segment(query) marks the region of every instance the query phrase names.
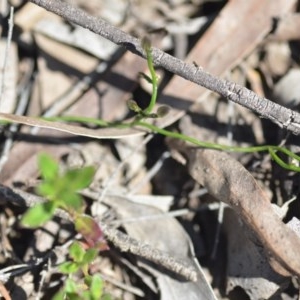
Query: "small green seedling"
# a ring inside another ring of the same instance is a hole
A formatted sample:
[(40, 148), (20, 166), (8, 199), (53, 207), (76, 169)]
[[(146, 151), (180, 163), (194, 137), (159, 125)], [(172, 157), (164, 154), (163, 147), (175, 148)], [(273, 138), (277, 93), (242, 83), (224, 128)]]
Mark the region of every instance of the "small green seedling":
[(81, 244), (79, 242), (75, 241), (70, 247), (69, 252), (70, 257), (72, 261), (62, 263), (59, 268), (60, 271), (65, 274), (71, 274), (76, 272), (80, 270), (82, 271), (84, 275), (88, 275), (88, 268), (90, 263), (92, 263), (98, 254), (98, 250), (94, 248), (92, 248), (85, 250)]
[(104, 283), (100, 275), (94, 273), (94, 275), (86, 277), (83, 284), (79, 284), (73, 279), (69, 277), (66, 281), (64, 287), (54, 296), (53, 300), (112, 300), (111, 296), (104, 292)]
[(47, 154), (40, 154), (38, 161), (39, 172), (41, 173), (42, 181), (36, 188), (37, 193), (47, 200), (32, 207), (25, 213), (22, 219), (22, 224), (29, 227), (34, 228), (42, 225), (53, 217), (56, 209), (59, 208), (65, 210), (70, 216), (74, 223), (76, 231), (81, 234), (86, 241), (89, 247), (95, 247), (101, 250), (109, 249), (104, 239), (102, 231), (97, 222), (91, 217), (84, 214), (84, 204), (82, 198), (78, 193), (78, 191), (89, 186), (93, 179), (95, 171), (93, 167), (86, 167), (78, 169), (70, 169), (62, 173), (59, 170), (59, 166), (57, 162)]
[(37, 193), (42, 196), (48, 201), (38, 204), (28, 210), (23, 217), (22, 220), (23, 225), (33, 228), (43, 225), (44, 223), (52, 218), (56, 209), (59, 208), (63, 209), (70, 213), (71, 216), (83, 213), (84, 208), (82, 198), (77, 192), (86, 187), (91, 183), (94, 175), (94, 169), (91, 167), (87, 167), (80, 169), (68, 170), (62, 174), (59, 171), (59, 166), (57, 162), (49, 156), (45, 154), (40, 154), (38, 161), (39, 172), (41, 173), (42, 181), (36, 188)]
[[(74, 242), (69, 249), (69, 253), (71, 260), (67, 262), (62, 263), (59, 267), (59, 271), (69, 276), (63, 288), (54, 296), (53, 300), (73, 299), (92, 300), (110, 300), (111, 298), (109, 295), (104, 293), (104, 284), (102, 279), (100, 275), (98, 274), (89, 275), (89, 267), (92, 263), (98, 254), (98, 251), (94, 248), (92, 248), (85, 250), (82, 245), (78, 242)], [(76, 273), (81, 271), (84, 276), (84, 282), (80, 284), (73, 278)]]
[[(86, 167), (79, 169), (71, 169), (61, 173), (57, 162), (47, 154), (43, 154), (39, 156), (38, 165), (42, 180), (36, 189), (38, 194), (44, 197), (46, 201), (36, 205), (29, 209), (24, 215), (21, 222), (28, 227), (35, 228), (42, 225), (53, 217), (56, 209), (61, 209), (65, 210), (73, 221), (76, 231), (81, 234), (85, 241), (86, 250), (79, 242), (74, 242), (69, 249), (70, 261), (65, 262), (59, 266), (59, 270), (63, 273), (68, 275), (68, 279), (63, 288), (54, 298), (56, 300), (70, 299), (71, 300), (80, 299), (87, 300), (110, 299), (107, 295), (103, 294), (103, 282), (99, 274), (89, 275), (89, 267), (98, 254), (99, 250), (107, 250), (108, 248), (101, 229), (98, 223), (91, 217), (84, 214), (84, 205), (82, 197), (78, 193), (78, 191), (89, 186), (93, 179), (95, 171), (93, 167)], [(75, 282), (71, 276), (80, 271), (84, 274), (84, 283)]]
[(142, 41), (142, 46), (146, 54), (147, 60), (148, 68), (150, 72), (150, 76), (144, 73), (140, 72), (140, 76), (144, 78), (146, 81), (152, 85), (151, 99), (148, 106), (144, 110), (138, 106), (137, 102), (133, 100), (128, 100), (127, 105), (129, 109), (136, 113), (135, 121), (138, 121), (142, 119), (151, 118), (158, 118), (167, 115), (170, 109), (168, 106), (164, 105), (158, 107), (156, 114), (152, 112), (156, 103), (157, 99), (158, 91), (158, 78), (155, 71), (154, 67), (152, 54), (151, 49), (151, 44), (148, 38), (144, 38)]

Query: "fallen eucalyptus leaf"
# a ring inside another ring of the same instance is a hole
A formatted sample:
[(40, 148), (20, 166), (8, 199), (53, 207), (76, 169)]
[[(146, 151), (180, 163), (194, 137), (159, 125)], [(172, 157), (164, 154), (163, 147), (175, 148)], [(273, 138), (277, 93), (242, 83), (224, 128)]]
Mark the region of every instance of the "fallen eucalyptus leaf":
[(293, 274), (300, 275), (300, 259), (298, 254), (300, 247), (300, 240), (296, 234), (288, 226), (283, 223), (274, 211), (270, 202), (266, 195), (250, 173), (237, 161), (227, 153), (209, 149), (201, 149), (193, 147), (189, 147), (184, 143), (174, 139), (169, 139), (169, 147), (176, 149), (184, 154), (188, 162), (188, 169), (190, 174), (196, 181), (207, 189), (209, 193), (217, 199), (230, 205), (255, 234), (269, 255), (269, 261), (273, 268), (279, 273), (286, 276)]

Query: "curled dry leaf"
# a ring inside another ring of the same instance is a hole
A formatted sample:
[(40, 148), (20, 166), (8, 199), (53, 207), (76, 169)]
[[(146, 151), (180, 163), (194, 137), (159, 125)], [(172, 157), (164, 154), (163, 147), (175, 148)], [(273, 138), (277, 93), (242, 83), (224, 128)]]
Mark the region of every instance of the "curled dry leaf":
[(296, 234), (281, 221), (272, 208), (270, 201), (252, 176), (241, 164), (226, 153), (208, 149), (199, 149), (187, 147), (181, 143), (171, 141), (172, 146), (184, 152), (188, 161), (188, 167), (190, 175), (199, 183), (207, 188), (208, 192), (217, 199), (230, 205), (257, 236), (267, 252), (271, 254), (269, 258), (273, 268), (278, 272), (284, 275), (288, 275), (286, 270), (293, 274), (300, 275), (300, 261), (299, 256), (300, 240)]

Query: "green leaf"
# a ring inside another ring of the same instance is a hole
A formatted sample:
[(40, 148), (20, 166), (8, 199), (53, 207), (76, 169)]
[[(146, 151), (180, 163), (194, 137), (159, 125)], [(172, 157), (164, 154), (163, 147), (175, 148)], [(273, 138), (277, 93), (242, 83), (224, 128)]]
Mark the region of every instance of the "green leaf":
[(64, 180), (70, 185), (67, 187), (73, 191), (77, 191), (81, 189), (85, 188), (90, 185), (92, 181), (94, 176), (95, 170), (93, 167), (89, 166), (90, 167), (85, 167), (81, 169), (77, 169), (69, 170), (64, 174)]
[(67, 210), (69, 210), (71, 209), (76, 211), (77, 212), (81, 213), (81, 211), (83, 208), (83, 202), (81, 196), (77, 194), (71, 192), (67, 190), (66, 190), (61, 193), (59, 201), (59, 205)]
[(64, 300), (86, 300), (86, 298), (82, 298), (81, 295), (80, 295), (77, 293), (66, 293), (65, 296)]
[(101, 300), (112, 300), (112, 296), (108, 294), (104, 294), (101, 298)]
[(79, 300), (93, 300), (91, 296), (91, 294), (89, 290), (88, 291), (84, 291), (81, 295), (81, 299)]
[(82, 263), (87, 264), (89, 264), (93, 262), (97, 256), (99, 251), (100, 250), (93, 248), (91, 248), (87, 250), (82, 259)]
[(132, 100), (128, 100), (127, 103), (128, 108), (133, 111), (137, 113), (140, 113), (142, 110), (138, 105), (136, 101)]
[(72, 259), (76, 262), (81, 262), (83, 259), (86, 253), (86, 252), (83, 248), (79, 242), (75, 242), (70, 246), (69, 253)]
[(66, 262), (65, 262), (59, 265), (59, 269), (62, 273), (67, 274), (72, 274), (77, 272), (79, 268), (78, 264), (73, 262), (68, 262), (70, 261)]
[(56, 204), (53, 202), (48, 202), (50, 201), (43, 203), (41, 203), (37, 204), (31, 208), (29, 208), (22, 218), (21, 222), (22, 222), (23, 225), (33, 228), (39, 227), (40, 226), (52, 218), (56, 208)]
[(66, 280), (65, 287), (65, 292), (68, 293), (72, 293), (76, 294), (78, 290), (78, 289), (77, 285), (75, 281), (69, 278)]
[(103, 291), (103, 281), (101, 277), (97, 274), (96, 274), (92, 276), (92, 280), (90, 285), (90, 289), (91, 299), (93, 300), (97, 300), (101, 298)]
[(37, 186), (36, 190), (38, 194), (45, 197), (50, 200), (55, 200), (55, 199), (57, 195), (57, 186), (55, 185), (55, 181), (46, 181), (41, 183)]
[(65, 300), (65, 294), (64, 290), (61, 290), (57, 293), (56, 293), (52, 300)]
[(47, 154), (40, 154), (38, 158), (38, 166), (40, 171), (43, 178), (47, 180), (55, 178), (58, 175), (59, 167), (58, 163), (52, 158)]

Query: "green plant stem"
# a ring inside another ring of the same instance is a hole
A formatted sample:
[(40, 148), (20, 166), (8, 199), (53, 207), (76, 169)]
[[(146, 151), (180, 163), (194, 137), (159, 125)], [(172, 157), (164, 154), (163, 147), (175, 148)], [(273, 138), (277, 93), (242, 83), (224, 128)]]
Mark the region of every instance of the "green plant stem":
[(287, 164), (278, 156), (276, 152), (280, 152), (283, 153), (289, 157), (293, 158), (299, 162), (300, 162), (300, 156), (299, 156), (287, 149), (288, 148), (272, 145), (265, 145), (259, 146), (245, 147), (231, 146), (213, 143), (201, 141), (192, 137), (179, 133), (166, 130), (153, 125), (142, 121), (138, 121), (132, 124), (137, 125), (149, 129), (153, 132), (155, 132), (165, 136), (170, 137), (188, 142), (200, 147), (218, 150), (225, 151), (236, 152), (251, 153), (258, 152), (262, 152), (266, 151), (270, 153), (271, 157), (282, 167), (291, 171), (300, 172), (300, 167), (293, 164)]
[(84, 117), (67, 116), (55, 118), (46, 118), (50, 120), (75, 121), (81, 123), (89, 123), (104, 127), (124, 128), (135, 127), (142, 127), (159, 134), (188, 142), (200, 147), (224, 151), (239, 152), (249, 153), (267, 151), (277, 164), (286, 169), (291, 170), (296, 172), (300, 172), (300, 167), (292, 163), (287, 163), (280, 158), (277, 153), (282, 153), (289, 157), (294, 159), (300, 164), (300, 157), (286, 148), (272, 145), (267, 145), (247, 147), (241, 147), (231, 146), (201, 141), (189, 136), (180, 133), (169, 131), (143, 121), (144, 118), (149, 117), (156, 103), (158, 87), (157, 76), (154, 68), (151, 50), (151, 43), (146, 37), (143, 41), (143, 47), (146, 53), (148, 67), (151, 76), (152, 90), (152, 94), (150, 102), (147, 108), (140, 113), (137, 114), (133, 122), (125, 123), (112, 123), (101, 120)]
[(291, 171), (300, 172), (300, 167), (293, 164), (289, 164), (285, 162), (279, 157), (277, 153), (282, 153), (289, 157), (294, 159), (300, 163), (300, 157), (286, 148), (274, 145), (266, 145), (246, 147), (232, 146), (225, 145), (214, 143), (201, 141), (197, 139), (177, 132), (173, 132), (165, 129), (160, 128), (152, 124), (143, 121), (139, 119), (133, 121), (128, 123), (113, 123), (107, 122), (103, 120), (85, 117), (69, 116), (64, 116), (60, 117), (45, 118), (45, 119), (55, 121), (59, 121), (76, 122), (86, 124), (94, 124), (103, 127), (111, 127), (123, 129), (133, 127), (142, 127), (159, 134), (184, 141), (200, 147), (218, 150), (222, 151), (239, 152), (247, 153), (262, 152), (269, 152), (271, 156), (274, 160), (279, 165), (284, 168)]
[(97, 125), (103, 127), (108, 127), (112, 125), (112, 123), (110, 123), (101, 119), (96, 119), (88, 117), (78, 116), (60, 116), (58, 117), (42, 117), (42, 119), (50, 121), (58, 121), (71, 122), (75, 122), (83, 124), (92, 124)]
[(148, 68), (150, 72), (152, 83), (152, 93), (150, 102), (148, 106), (143, 112), (146, 115), (150, 114), (152, 111), (156, 103), (157, 97), (158, 85), (157, 80), (157, 76), (154, 68), (151, 50), (150, 44), (149, 46), (146, 46), (145, 48), (147, 59)]
[(277, 153), (280, 152), (300, 163), (300, 157), (286, 148), (272, 145), (267, 145), (247, 147), (241, 147), (231, 146), (201, 141), (192, 137), (176, 132), (169, 131), (143, 121), (144, 118), (150, 115), (156, 103), (158, 87), (157, 76), (154, 68), (150, 42), (145, 38), (143, 47), (146, 52), (148, 68), (150, 72), (152, 85), (152, 94), (150, 102), (147, 108), (142, 113), (137, 115), (134, 121), (127, 123), (111, 123), (103, 120), (90, 118), (86, 117), (66, 116), (54, 118), (46, 118), (49, 120), (58, 121), (56, 120), (65, 121), (73, 121), (86, 124), (88, 123), (97, 125), (103, 127), (125, 128), (134, 127), (142, 127), (159, 134), (188, 142), (200, 147), (224, 151), (239, 152), (249, 153), (265, 151), (269, 153), (276, 163), (282, 167), (296, 172), (300, 172), (300, 167), (294, 164), (285, 162), (279, 157)]

